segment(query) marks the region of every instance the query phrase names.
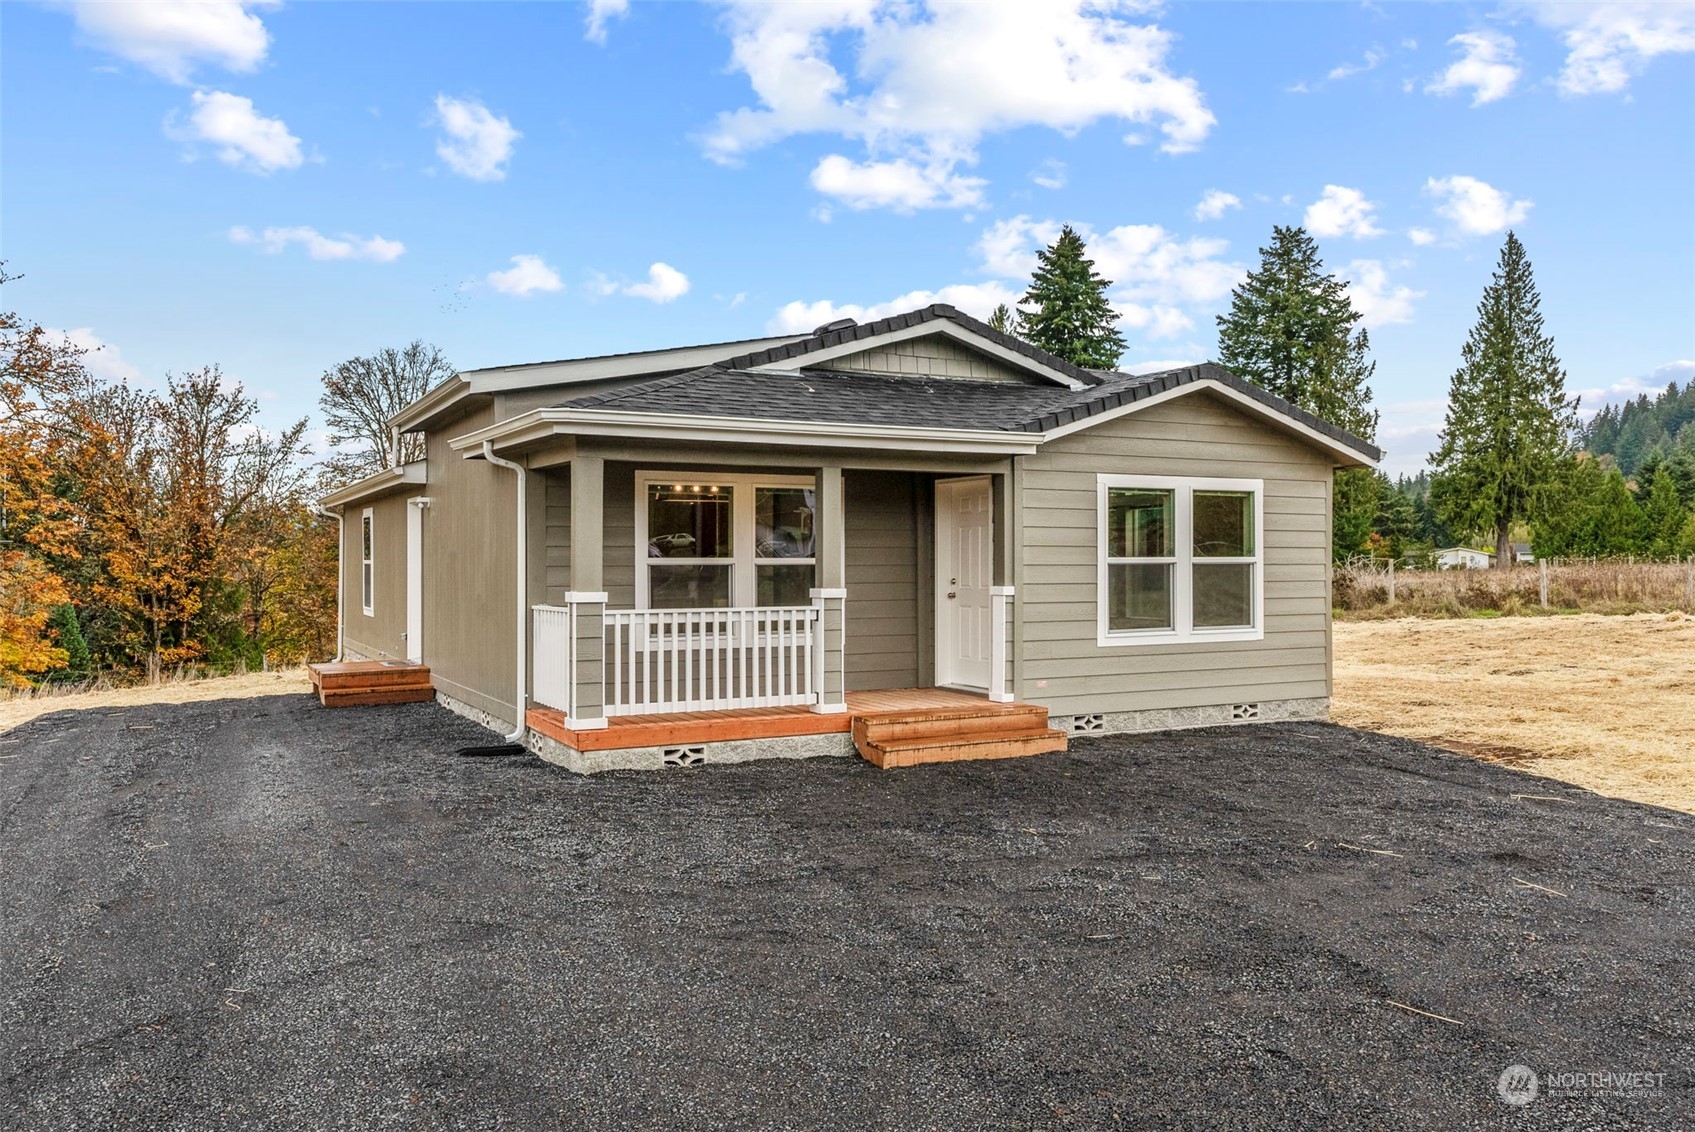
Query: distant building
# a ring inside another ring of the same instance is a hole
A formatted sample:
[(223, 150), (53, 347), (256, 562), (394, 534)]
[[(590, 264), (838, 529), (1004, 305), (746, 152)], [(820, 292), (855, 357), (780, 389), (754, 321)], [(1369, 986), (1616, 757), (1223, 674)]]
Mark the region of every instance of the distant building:
[(1532, 551), (1531, 544), (1523, 542), (1510, 543), (1511, 555), (1511, 560), (1516, 563), (1533, 564), (1536, 560)]
[(1491, 567), (1495, 557), (1493, 553), (1466, 547), (1452, 547), (1436, 551), (1434, 557), (1437, 567), (1443, 569), (1482, 569)]

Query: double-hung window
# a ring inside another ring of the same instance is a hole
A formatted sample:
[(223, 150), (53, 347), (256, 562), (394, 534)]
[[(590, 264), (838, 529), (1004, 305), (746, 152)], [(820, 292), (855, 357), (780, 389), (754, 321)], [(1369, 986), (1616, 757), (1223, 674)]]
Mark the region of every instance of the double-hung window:
[(1099, 644), (1114, 645), (1260, 639), (1263, 634), (1263, 481), (1114, 475), (1098, 476), (1099, 537), (1098, 588)]
[(815, 576), (814, 525), (816, 511), (814, 481), (809, 477), (661, 472), (639, 472), (636, 485), (637, 607), (647, 609), (700, 609), (742, 607), (800, 606), (809, 604)]
[(361, 600), (363, 613), (368, 616), (374, 616), (374, 521), (372, 509), (367, 508), (362, 511), (360, 526), (361, 550)]

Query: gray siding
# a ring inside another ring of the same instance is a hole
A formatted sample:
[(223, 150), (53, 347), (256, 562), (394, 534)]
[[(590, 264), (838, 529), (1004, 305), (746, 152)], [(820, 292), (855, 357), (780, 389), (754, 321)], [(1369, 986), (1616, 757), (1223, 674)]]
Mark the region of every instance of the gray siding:
[(920, 632), (930, 619), (920, 616), (921, 591), (926, 604), (932, 587), (919, 583), (930, 575), (918, 536), (922, 494), (932, 490), (930, 478), (903, 472), (845, 472), (846, 687), (849, 691), (927, 686), (930, 674), (921, 670)]
[[(1193, 393), (1058, 440), (1020, 461), (1017, 625), (1019, 696), (1065, 714), (1203, 706), (1329, 695), (1329, 514), (1331, 469), (1326, 456), (1206, 395)], [(1147, 646), (1099, 646), (1096, 640), (1097, 473), (1264, 479), (1265, 633), (1263, 641)]]
[(821, 363), (819, 368), (888, 374), (1045, 384), (1041, 379), (967, 347), (942, 334), (938, 334), (889, 344)]
[(536, 480), (543, 493), (545, 513), (545, 532), (542, 552), (544, 564), (543, 588), (545, 596), (536, 599), (551, 604), (560, 603), (571, 586), (570, 556), (571, 538), (571, 497), (568, 471), (548, 471), (536, 475)]
[[(343, 572), (343, 648), (351, 655), (373, 659), (405, 658), (406, 650), (403, 635), (406, 629), (406, 498), (423, 490), (419, 485), (410, 485), (412, 490), (387, 495), (369, 503), (349, 506), (343, 511), (341, 567)], [(373, 614), (367, 617), (362, 609), (361, 517), (367, 506), (373, 513)]]

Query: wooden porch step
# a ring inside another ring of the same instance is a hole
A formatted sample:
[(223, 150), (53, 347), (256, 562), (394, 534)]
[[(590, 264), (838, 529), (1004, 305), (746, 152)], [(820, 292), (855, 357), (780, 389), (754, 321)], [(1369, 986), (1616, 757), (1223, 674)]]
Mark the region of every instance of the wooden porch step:
[(368, 706), (432, 701), (435, 694), (432, 685), (425, 684), (417, 686), (393, 686), (374, 689), (327, 690), (320, 692), (320, 703), (326, 707)]
[(861, 754), (874, 765), (886, 769), (930, 763), (1022, 757), (1064, 751), (1069, 739), (1065, 732), (1043, 727), (987, 733), (942, 734), (903, 739), (861, 743), (855, 742)]
[(853, 732), (857, 741), (881, 743), (940, 735), (1001, 734), (1009, 731), (1046, 729), (1048, 719), (1048, 711), (1039, 705), (1019, 704), (993, 704), (982, 702), (936, 708), (873, 712), (855, 715)]
[(346, 661), (308, 665), (309, 675), (323, 706), (331, 707), (420, 702), (433, 699), (434, 693), (429, 667), (423, 664), (374, 661)]

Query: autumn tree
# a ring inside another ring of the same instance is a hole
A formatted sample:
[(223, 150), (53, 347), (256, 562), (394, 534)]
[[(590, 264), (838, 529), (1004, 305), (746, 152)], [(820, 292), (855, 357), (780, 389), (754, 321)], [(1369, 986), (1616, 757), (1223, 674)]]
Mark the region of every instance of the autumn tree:
[(396, 413), (457, 372), (437, 347), (415, 340), (401, 349), (385, 348), (369, 356), (347, 359), (325, 372), (320, 402), (332, 449), (325, 461), (327, 476), (344, 482), (359, 479), (391, 464), (420, 459), (422, 438), (415, 435), (401, 436), (397, 453), (387, 422)]

